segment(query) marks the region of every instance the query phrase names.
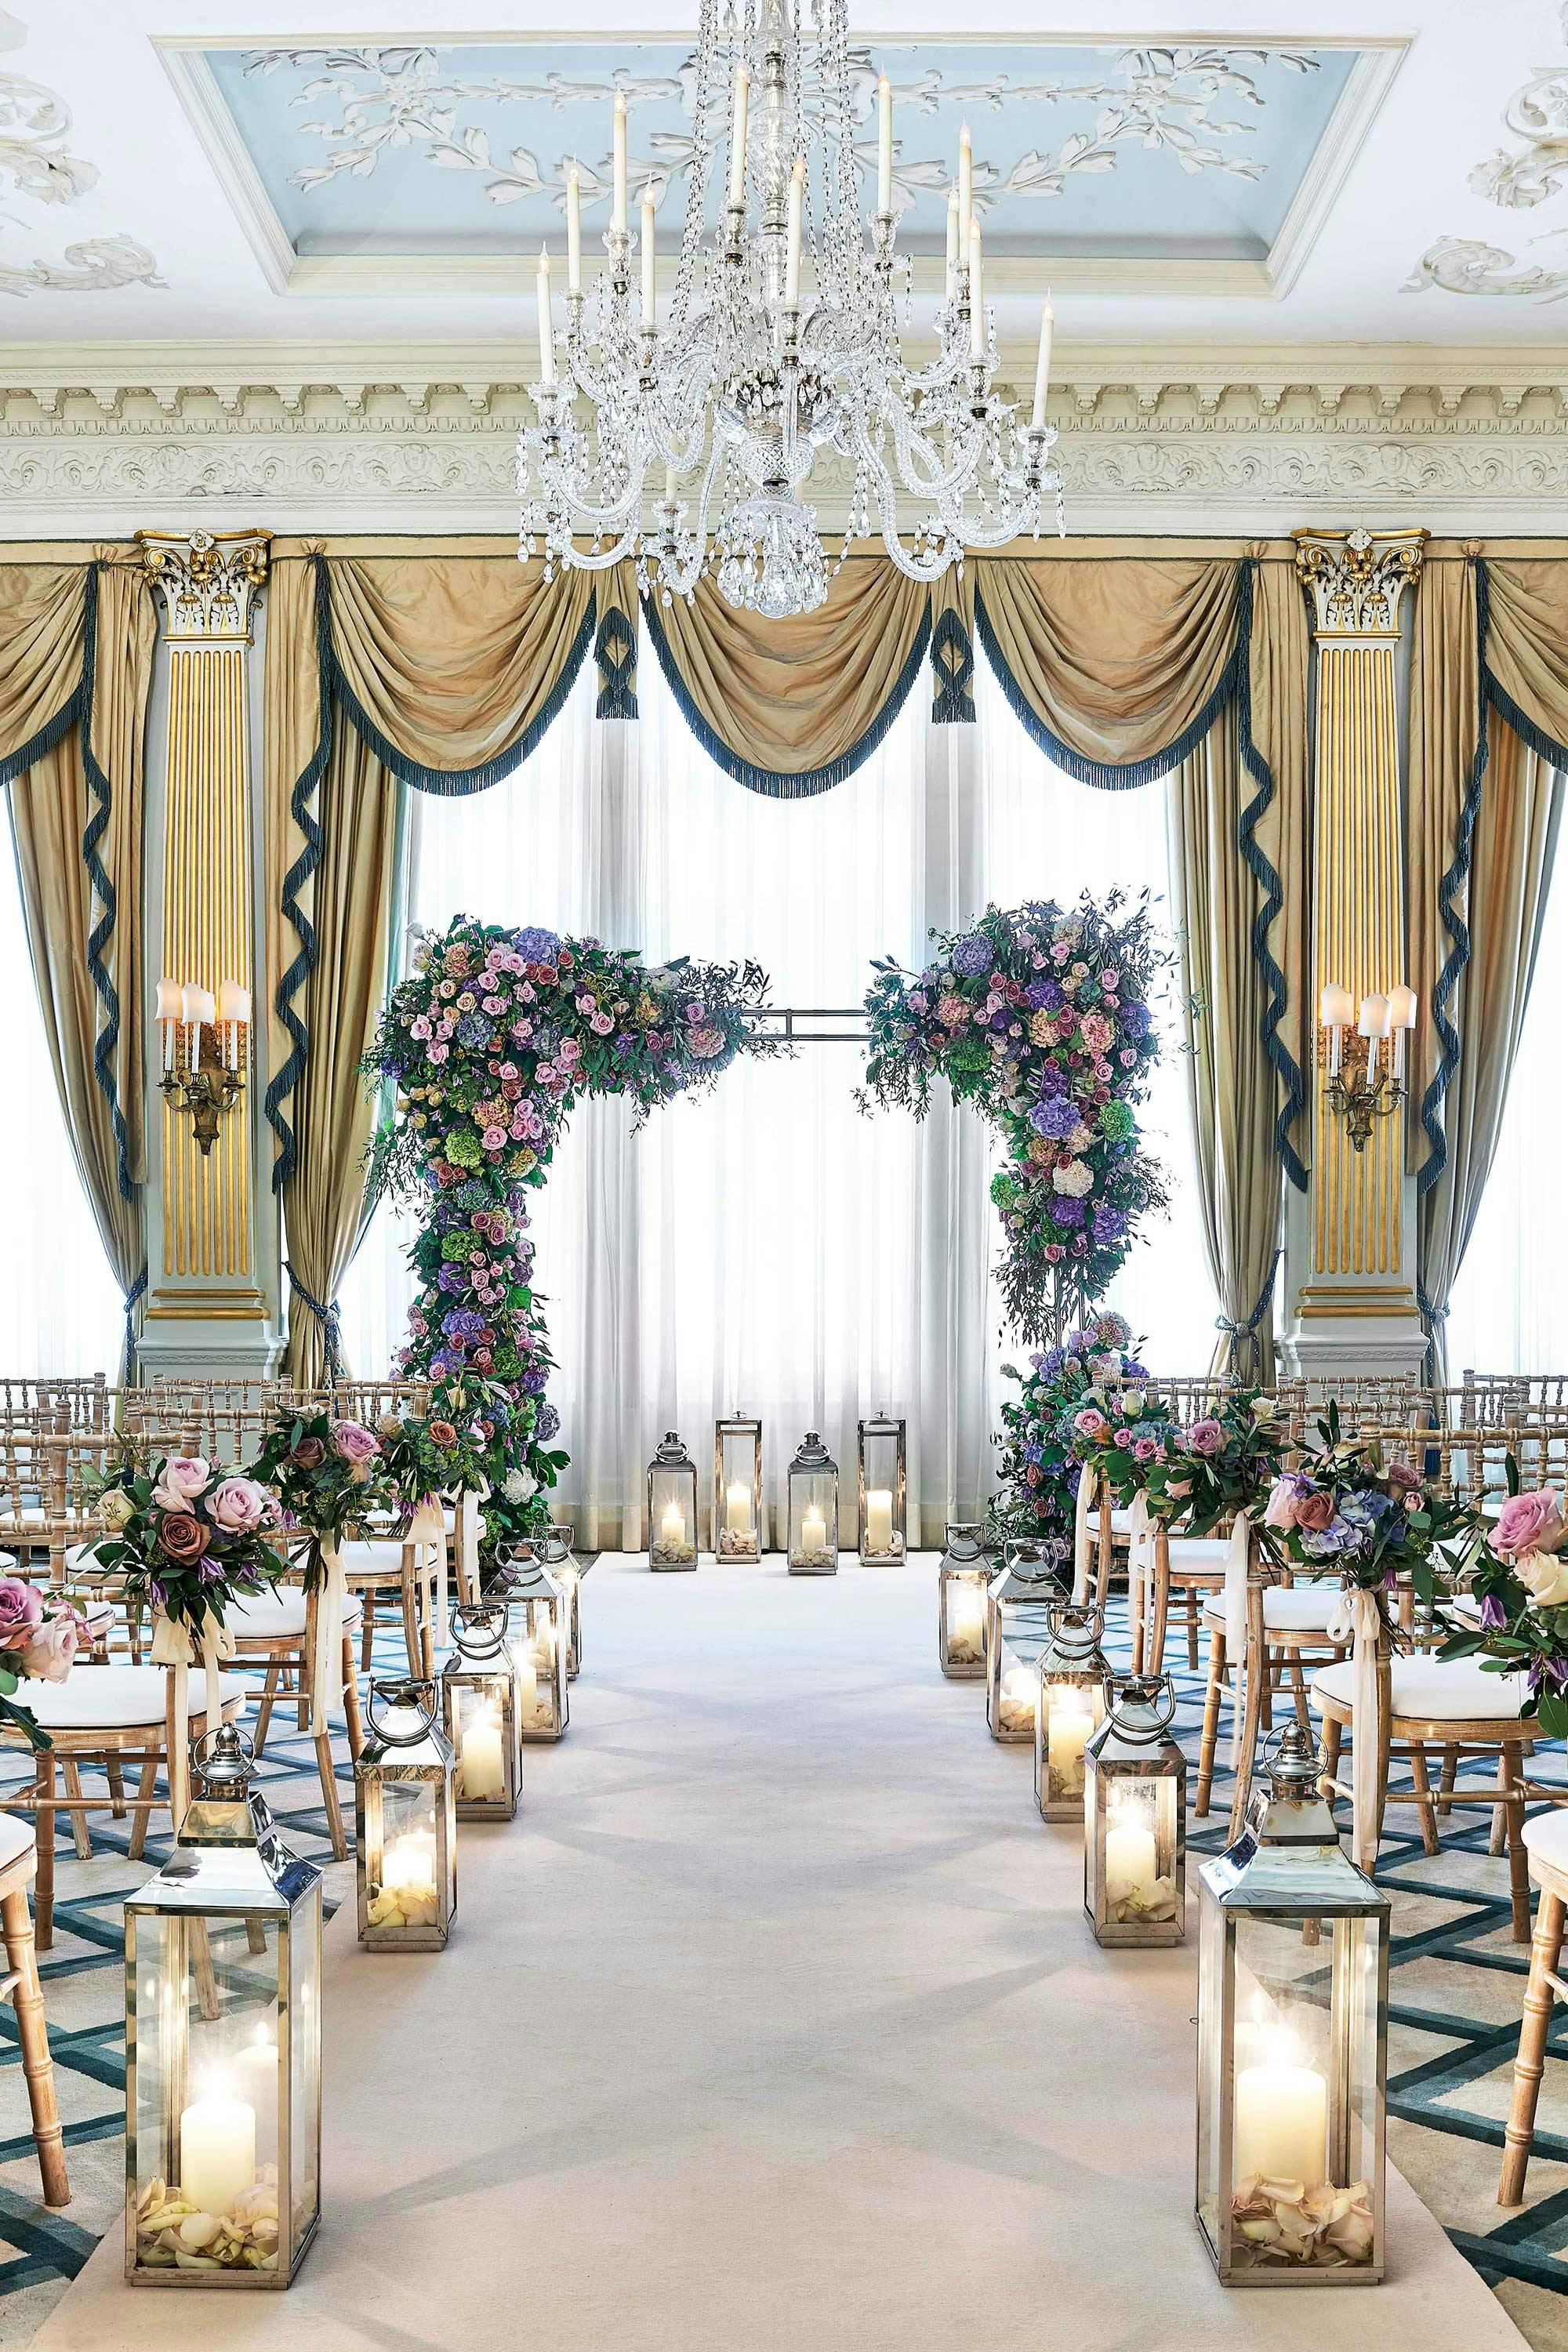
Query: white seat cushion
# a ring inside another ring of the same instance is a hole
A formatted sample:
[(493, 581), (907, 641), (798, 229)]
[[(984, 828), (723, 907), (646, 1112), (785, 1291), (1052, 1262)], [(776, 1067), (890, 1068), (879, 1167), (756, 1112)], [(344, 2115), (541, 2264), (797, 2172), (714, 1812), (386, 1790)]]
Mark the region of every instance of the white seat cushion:
[[(1339, 1590), (1310, 1586), (1285, 1587), (1273, 1585), (1265, 1589), (1263, 1598), (1265, 1631), (1325, 1633), (1329, 1623), (1342, 1597)], [(1205, 1621), (1223, 1628), (1226, 1622), (1226, 1606), (1222, 1596), (1205, 1603)]]
[(0, 1574), (12, 1574), (16, 1572), (19, 1565), (16, 1556), (9, 1551), (0, 1550)]
[[(302, 1639), (305, 1631), (308, 1598), (301, 1587), (274, 1589), (253, 1598), (237, 1600), (226, 1610), (225, 1624), (241, 1643), (248, 1639)], [(342, 1612), (345, 1632), (360, 1626), (363, 1612), (361, 1604), (351, 1598)]]
[(36, 1852), (36, 1832), (31, 1822), (14, 1815), (0, 1813), (0, 1871), (7, 1870), (29, 1853)]
[(1228, 1538), (1192, 1538), (1180, 1536), (1170, 1538), (1168, 1547), (1169, 1565), (1173, 1574), (1224, 1576), (1231, 1543)]
[(346, 1574), (351, 1578), (366, 1578), (375, 1580), (393, 1580), (401, 1578), (404, 1554), (403, 1543), (391, 1539), (350, 1541), (341, 1547), (341, 1556)]
[[(1529, 1695), (1528, 1677), (1523, 1674), (1496, 1675), (1471, 1659), (1444, 1660), (1426, 1655), (1393, 1659), (1391, 1670), (1391, 1707), (1395, 1717), (1436, 1722), (1467, 1719), (1517, 1720)], [(1353, 1667), (1348, 1660), (1321, 1669), (1312, 1678), (1313, 1699), (1321, 1695), (1346, 1707), (1352, 1703)]]
[(1527, 1853), (1559, 1871), (1568, 1869), (1568, 1812), (1553, 1807), (1526, 1819), (1523, 1828), (1523, 1842)]
[[(62, 1684), (22, 1679), (14, 1696), (16, 1704), (29, 1707), (43, 1728), (52, 1731), (152, 1727), (163, 1730), (169, 1675), (164, 1668), (148, 1665), (111, 1664), (76, 1666)], [(224, 1673), (220, 1677), (221, 1702), (249, 1697), (252, 1685), (237, 1673)], [(200, 1670), (192, 1670), (189, 1681), (191, 1718), (205, 1717), (205, 1676)]]

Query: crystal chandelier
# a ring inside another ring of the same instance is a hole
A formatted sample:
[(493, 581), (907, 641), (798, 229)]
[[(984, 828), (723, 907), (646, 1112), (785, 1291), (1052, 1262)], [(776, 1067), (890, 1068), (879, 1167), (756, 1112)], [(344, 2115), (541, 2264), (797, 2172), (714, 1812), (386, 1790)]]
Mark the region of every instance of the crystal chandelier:
[[(842, 551), (876, 528), (891, 560), (910, 578), (931, 582), (976, 549), (1039, 530), (1048, 499), (1058, 532), (1066, 530), (1045, 404), (1053, 318), (1046, 301), (1030, 422), (997, 393), (995, 330), (984, 299), (981, 232), (973, 215), (972, 147), (965, 129), (948, 205), (946, 291), (936, 315), (937, 357), (917, 366), (904, 356), (900, 326), (910, 318), (910, 261), (894, 254), (892, 90), (848, 43), (847, 0), (701, 0), (698, 48), (691, 65), (690, 158), (676, 288), (660, 311), (656, 279), (656, 212), (651, 189), (640, 203), (640, 284), (634, 283), (627, 208), (627, 118), (624, 93), (616, 91), (608, 266), (584, 289), (579, 174), (566, 177), (567, 283), (565, 347), (557, 354), (548, 251), (539, 257), (537, 418), (520, 436), (521, 555), (596, 571), (633, 557), (643, 593), (689, 597), (705, 568), (729, 603), (776, 618), (812, 610), (826, 599), (830, 571), (806, 488), (821, 451), (853, 477)], [(868, 230), (861, 213), (858, 116), (874, 105), (877, 120), (877, 207)], [(710, 228), (704, 211), (710, 171), (724, 160), (722, 226)]]

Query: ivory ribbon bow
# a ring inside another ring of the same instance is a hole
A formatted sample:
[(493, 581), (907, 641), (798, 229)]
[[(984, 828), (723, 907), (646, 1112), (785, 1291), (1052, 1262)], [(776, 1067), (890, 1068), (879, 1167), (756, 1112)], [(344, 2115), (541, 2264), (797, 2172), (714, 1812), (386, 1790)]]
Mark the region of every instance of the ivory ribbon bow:
[(1327, 1631), (1334, 1643), (1352, 1643), (1352, 1849), (1355, 1862), (1370, 1874), (1374, 1870), (1377, 1855), (1377, 1653), (1382, 1632), (1382, 1619), (1374, 1591), (1352, 1586), (1340, 1594)]
[(1226, 1557), (1223, 1591), (1226, 1652), (1234, 1680), (1230, 1761), (1232, 1771), (1240, 1769), (1246, 1675), (1248, 1669), (1247, 1655), (1247, 1597), (1250, 1572), (1252, 1521), (1245, 1511), (1237, 1516)]
[(1087, 1464), (1080, 1467), (1075, 1507), (1073, 1602), (1080, 1604), (1088, 1599), (1090, 1553), (1090, 1510), (1091, 1497), (1099, 1484), (1098, 1476)]
[(1139, 1489), (1131, 1506), (1129, 1562), (1129, 1626), (1141, 1658), (1144, 1654), (1143, 1645), (1138, 1643), (1138, 1630), (1145, 1624), (1154, 1530), (1145, 1491)]
[[(184, 1621), (159, 1613), (153, 1621), (150, 1657), (152, 1664), (171, 1668), (174, 1677), (174, 1741), (167, 1763), (172, 1812), (177, 1832), (189, 1803), (190, 1706), (189, 1673), (198, 1655), (197, 1644)], [(205, 1731), (216, 1731), (222, 1719), (220, 1665), (236, 1654), (234, 1633), (209, 1616), (204, 1620), (200, 1633), (200, 1655), (205, 1676)]]
[(321, 1548), (322, 1579), (316, 1599), (316, 1641), (310, 1696), (310, 1728), (313, 1738), (329, 1732), (331, 1707), (341, 1688), (343, 1623), (347, 1597), (346, 1576), (340, 1552), (330, 1538), (322, 1538)]
[(413, 1517), (405, 1540), (416, 1546), (427, 1547), (436, 1554), (433, 1561), (436, 1612), (435, 1639), (438, 1649), (449, 1646), (449, 1602), (445, 1517), (440, 1499), (426, 1496)]

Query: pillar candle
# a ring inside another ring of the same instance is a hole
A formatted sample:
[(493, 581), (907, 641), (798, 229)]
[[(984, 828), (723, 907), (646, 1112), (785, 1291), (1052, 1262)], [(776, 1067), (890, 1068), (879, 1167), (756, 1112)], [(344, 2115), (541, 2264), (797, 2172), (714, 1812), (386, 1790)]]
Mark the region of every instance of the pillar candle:
[(517, 1702), (521, 1721), (527, 1721), (536, 1706), (538, 1691), (537, 1669), (531, 1657), (526, 1653), (517, 1660), (519, 1681)]
[(684, 1515), (679, 1503), (672, 1501), (665, 1507), (660, 1523), (660, 1544), (663, 1549), (673, 1551), (684, 1550), (686, 1543), (686, 1524)]
[(949, 1645), (951, 1649), (968, 1648), (980, 1643), (984, 1626), (984, 1596), (977, 1588), (965, 1584), (956, 1584), (951, 1587)]
[(802, 1517), (800, 1548), (803, 1555), (813, 1556), (826, 1552), (827, 1547), (827, 1530), (825, 1513), (815, 1507), (808, 1507)]
[(254, 2187), (256, 2179), (256, 2116), (248, 2103), (215, 2089), (182, 2110), (180, 2131), (181, 2153), (180, 2189), (195, 2210), (220, 2217), (231, 2210), (237, 2199)]
[(256, 2153), (258, 2165), (276, 2161), (279, 2080), (279, 2049), (266, 2024), (258, 2024), (252, 2041), (238, 2052), (235, 2068), (237, 2088), (256, 2117)]
[(1240, 2072), (1236, 2080), (1233, 2174), (1237, 2181), (1254, 2175), (1303, 2182), (1308, 2189), (1322, 2186), (1326, 2178), (1327, 2084), (1322, 2075), (1310, 2067), (1288, 2062), (1292, 2039), (1285, 2032), (1275, 2032), (1268, 2062)]
[(1003, 1726), (1009, 1728), (1019, 1728), (1035, 1723), (1037, 1716), (1037, 1677), (1029, 1668), (1016, 1664), (1003, 1676), (1000, 1686), (1000, 1714)]
[(863, 1540), (866, 1549), (875, 1553), (887, 1553), (892, 1549), (892, 1517), (893, 1496), (889, 1490), (868, 1490), (866, 1497), (866, 1523)]
[(1052, 1702), (1047, 1717), (1047, 1759), (1049, 1767), (1070, 1788), (1082, 1788), (1084, 1776), (1084, 1750), (1094, 1726), (1093, 1715), (1077, 1704), (1077, 1693), (1070, 1693)]
[(502, 1797), (506, 1786), (500, 1717), (487, 1710), (469, 1718), (463, 1729), (460, 1756), (464, 1797), (471, 1801)]
[(750, 1537), (754, 1527), (752, 1488), (746, 1481), (736, 1481), (728, 1486), (726, 1496), (726, 1521), (731, 1533)]
[(1128, 1820), (1107, 1827), (1105, 1848), (1106, 1901), (1110, 1906), (1120, 1906), (1134, 1895), (1150, 1898), (1158, 1874), (1156, 1841), (1152, 1831), (1137, 1820)]

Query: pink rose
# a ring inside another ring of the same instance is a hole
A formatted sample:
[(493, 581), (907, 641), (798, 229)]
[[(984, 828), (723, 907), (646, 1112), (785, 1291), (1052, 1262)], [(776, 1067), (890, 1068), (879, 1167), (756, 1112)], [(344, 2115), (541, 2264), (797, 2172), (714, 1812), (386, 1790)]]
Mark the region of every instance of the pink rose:
[(164, 1462), (159, 1482), (153, 1494), (153, 1502), (161, 1509), (177, 1511), (184, 1510), (190, 1500), (204, 1492), (211, 1474), (207, 1462), (200, 1457), (171, 1457)]
[(1306, 1532), (1320, 1532), (1328, 1526), (1334, 1516), (1335, 1507), (1332, 1495), (1321, 1491), (1310, 1491), (1298, 1497), (1296, 1507), (1296, 1525)]
[(1225, 1442), (1225, 1434), (1220, 1423), (1213, 1418), (1205, 1418), (1194, 1423), (1185, 1431), (1184, 1442), (1188, 1449), (1201, 1456), (1211, 1457), (1222, 1451)]
[(1119, 1448), (1124, 1449), (1130, 1446), (1131, 1442), (1131, 1431), (1124, 1426), (1113, 1432), (1113, 1444)]
[(1174, 1499), (1184, 1499), (1192, 1493), (1192, 1482), (1190, 1478), (1172, 1478), (1165, 1481), (1164, 1493)]
[(1142, 1435), (1133, 1441), (1132, 1451), (1135, 1460), (1142, 1464), (1147, 1464), (1156, 1458), (1159, 1449), (1157, 1443), (1152, 1437)]
[(1074, 1418), (1073, 1428), (1090, 1440), (1097, 1440), (1108, 1433), (1109, 1424), (1104, 1414), (1095, 1408), (1088, 1407), (1077, 1413)]
[(1286, 1473), (1277, 1478), (1268, 1496), (1263, 1515), (1263, 1525), (1280, 1531), (1289, 1531), (1297, 1525), (1300, 1489), (1300, 1481), (1291, 1474)]
[(485, 1150), (493, 1152), (500, 1150), (507, 1141), (507, 1130), (500, 1126), (489, 1126), (483, 1131), (481, 1141)]
[(331, 1425), (331, 1437), (333, 1449), (342, 1459), (352, 1464), (364, 1464), (379, 1454), (382, 1449), (374, 1433), (361, 1424), (348, 1420), (335, 1421)]
[(264, 1523), (269, 1499), (267, 1490), (256, 1481), (239, 1475), (226, 1479), (216, 1488), (209, 1506), (218, 1528), (234, 1533), (253, 1531)]
[(1552, 1486), (1539, 1491), (1510, 1496), (1503, 1505), (1489, 1538), (1490, 1548), (1498, 1556), (1510, 1560), (1535, 1551), (1556, 1552), (1562, 1546), (1565, 1531), (1560, 1495)]
[(1403, 1494), (1408, 1495), (1419, 1492), (1424, 1483), (1420, 1474), (1407, 1465), (1395, 1463), (1389, 1465), (1385, 1475), (1389, 1485)]
[(26, 1647), (33, 1638), (43, 1616), (43, 1601), (37, 1590), (19, 1578), (0, 1578), (0, 1652)]
[(73, 1610), (67, 1609), (51, 1617), (38, 1630), (23, 1653), (19, 1669), (26, 1677), (55, 1683), (63, 1682), (68, 1675), (78, 1649), (89, 1639), (88, 1625)]

